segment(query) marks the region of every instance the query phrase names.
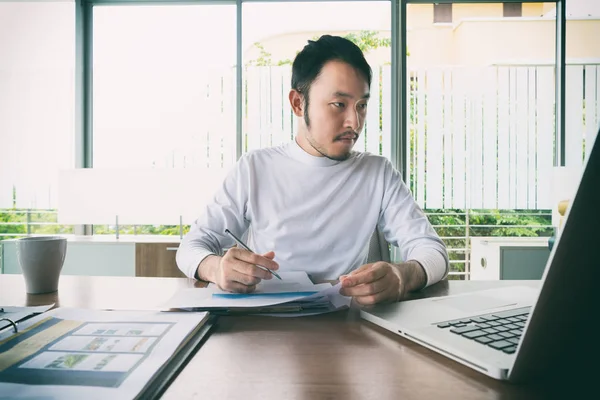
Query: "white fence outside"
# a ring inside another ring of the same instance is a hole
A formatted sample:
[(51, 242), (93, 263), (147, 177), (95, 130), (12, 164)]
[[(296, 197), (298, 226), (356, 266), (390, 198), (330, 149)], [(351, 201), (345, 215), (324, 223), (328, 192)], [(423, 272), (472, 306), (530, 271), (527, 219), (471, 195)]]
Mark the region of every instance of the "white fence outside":
[[(416, 200), (426, 209), (553, 209), (551, 190), (554, 156), (555, 75), (553, 66), (493, 66), (482, 68), (437, 68), (409, 71), (409, 127), (412, 145), (408, 150), (410, 162), (409, 175)], [(247, 140), (248, 150), (287, 142), (293, 138), (295, 126), (287, 98), (290, 76), (289, 67), (255, 67), (248, 70), (244, 104), (248, 105), (245, 117), (244, 136)], [(581, 167), (584, 159), (584, 145), (595, 137), (600, 123), (600, 65), (567, 65), (567, 128), (566, 161), (568, 166)], [(391, 71), (389, 66), (375, 67), (365, 132), (355, 149), (390, 156), (390, 121)]]
[[(550, 66), (498, 66), (478, 69), (438, 69), (411, 72), (411, 78), (416, 80), (416, 90), (411, 92), (415, 149), (410, 155), (413, 166), (411, 173), (415, 183), (415, 195), (424, 208), (495, 209), (553, 209), (551, 191), (554, 151), (554, 123), (555, 83), (554, 68)], [(596, 136), (600, 120), (600, 103), (598, 97), (600, 90), (599, 67), (595, 65), (573, 65), (567, 67), (566, 164), (572, 167), (582, 167), (584, 144)]]

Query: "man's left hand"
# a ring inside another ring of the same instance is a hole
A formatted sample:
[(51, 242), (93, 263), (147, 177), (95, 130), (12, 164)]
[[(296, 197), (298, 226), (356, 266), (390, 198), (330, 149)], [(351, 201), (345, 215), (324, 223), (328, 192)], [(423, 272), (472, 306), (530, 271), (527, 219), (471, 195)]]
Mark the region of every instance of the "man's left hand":
[(355, 301), (362, 305), (366, 305), (395, 302), (402, 300), (408, 292), (420, 289), (425, 286), (426, 280), (425, 272), (419, 263), (415, 261), (409, 261), (397, 265), (385, 262), (379, 262), (363, 265), (349, 274), (340, 277), (342, 287), (340, 294), (353, 297)]

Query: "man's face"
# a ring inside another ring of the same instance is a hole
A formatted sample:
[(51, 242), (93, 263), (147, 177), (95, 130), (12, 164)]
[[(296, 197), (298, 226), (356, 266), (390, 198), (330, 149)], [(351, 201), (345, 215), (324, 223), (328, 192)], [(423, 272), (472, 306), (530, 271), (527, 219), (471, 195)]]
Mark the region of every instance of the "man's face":
[(310, 154), (317, 156), (324, 156), (336, 160), (343, 160), (347, 159), (363, 128), (366, 116), (369, 93), (369, 88), (366, 80), (361, 74), (348, 64), (338, 61), (330, 61), (324, 65), (321, 72), (310, 87), (308, 108), (302, 105), (303, 116), (296, 111), (296, 115), (303, 117), (299, 122), (298, 144)]

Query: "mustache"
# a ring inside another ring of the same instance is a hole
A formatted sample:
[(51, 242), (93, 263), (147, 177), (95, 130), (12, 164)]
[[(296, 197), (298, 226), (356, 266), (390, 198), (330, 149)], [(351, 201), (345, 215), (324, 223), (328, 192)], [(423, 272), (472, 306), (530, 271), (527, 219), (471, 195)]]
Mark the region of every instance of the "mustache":
[(341, 139), (345, 138), (349, 136), (352, 136), (353, 140), (357, 140), (359, 136), (359, 134), (353, 131), (349, 131), (335, 137), (334, 141), (343, 140)]

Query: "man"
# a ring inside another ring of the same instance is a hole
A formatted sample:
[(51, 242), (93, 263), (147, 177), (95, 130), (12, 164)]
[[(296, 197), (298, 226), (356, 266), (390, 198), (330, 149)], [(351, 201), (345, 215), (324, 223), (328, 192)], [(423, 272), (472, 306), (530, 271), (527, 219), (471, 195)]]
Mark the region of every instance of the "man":
[[(194, 223), (177, 251), (177, 265), (187, 276), (216, 283), (222, 289), (234, 292), (252, 292), (262, 279), (271, 279), (272, 275), (256, 264), (273, 270), (304, 270), (316, 281), (341, 279), (343, 295), (352, 296), (359, 304), (371, 304), (401, 300), (407, 292), (418, 290), (445, 277), (448, 269), (448, 257), (445, 247), (412, 197), (397, 171), (384, 157), (351, 151), (365, 124), (372, 72), (360, 49), (345, 38), (326, 35), (315, 41), (310, 41), (295, 58), (292, 69), (292, 87), (289, 98), (298, 126), (296, 140), (283, 146), (257, 150), (242, 156), (200, 218)], [(397, 264), (382, 262), (364, 265), (369, 240), (378, 225), (387, 241), (399, 247), (404, 262)], [(248, 231), (249, 245), (257, 254), (238, 248), (231, 248), (221, 257), (222, 249), (235, 245), (224, 229), (229, 230), (239, 237)]]

